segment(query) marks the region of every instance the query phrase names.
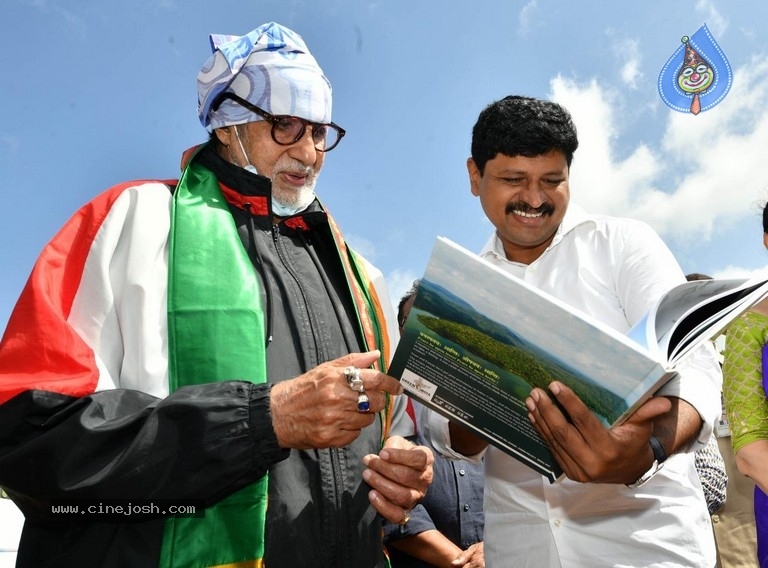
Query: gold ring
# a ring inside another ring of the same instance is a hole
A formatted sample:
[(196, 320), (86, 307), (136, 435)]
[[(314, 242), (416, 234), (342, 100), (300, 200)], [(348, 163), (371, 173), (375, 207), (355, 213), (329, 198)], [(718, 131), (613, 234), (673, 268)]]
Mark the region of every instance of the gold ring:
[(398, 523), (400, 526), (404, 526), (410, 519), (410, 511), (406, 509), (404, 509), (404, 518)]

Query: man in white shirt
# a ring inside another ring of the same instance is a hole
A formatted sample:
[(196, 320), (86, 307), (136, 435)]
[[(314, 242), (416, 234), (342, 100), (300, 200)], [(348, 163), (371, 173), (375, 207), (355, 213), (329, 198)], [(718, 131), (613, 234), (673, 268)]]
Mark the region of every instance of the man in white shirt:
[[(535, 387), (526, 402), (532, 422), (548, 444), (567, 476), (552, 484), (530, 468), (434, 413), (428, 425), (437, 450), (454, 457), (485, 455), (485, 558), (488, 568), (521, 567), (541, 568), (658, 567), (714, 567), (715, 549), (707, 506), (694, 466), (693, 451), (707, 442), (719, 413), (720, 372), (714, 351), (704, 348), (689, 358), (680, 373), (621, 426), (607, 429), (565, 385), (553, 381), (547, 393)], [(667, 246), (649, 226), (637, 221), (588, 214), (570, 202), (569, 170), (578, 141), (572, 119), (566, 109), (552, 102), (513, 96), (493, 103), (483, 110), (473, 130), (472, 155), (467, 162), (471, 188), (496, 230), (480, 254), (490, 262), (617, 329), (627, 331), (663, 292), (686, 279)]]

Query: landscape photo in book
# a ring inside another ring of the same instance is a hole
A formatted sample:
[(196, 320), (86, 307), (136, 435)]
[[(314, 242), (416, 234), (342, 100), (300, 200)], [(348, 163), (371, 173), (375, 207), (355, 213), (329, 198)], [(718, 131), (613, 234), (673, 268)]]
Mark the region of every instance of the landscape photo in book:
[[(408, 392), (445, 416), (464, 423), (498, 447), (554, 480), (561, 472), (548, 448), (528, 420), (525, 400), (534, 386), (545, 389), (555, 379), (569, 386), (606, 425), (614, 424), (635, 403), (640, 395), (658, 383), (665, 370), (629, 340), (595, 321), (588, 322), (566, 310), (570, 317), (563, 317), (565, 306), (533, 289), (525, 289), (526, 297), (521, 297), (519, 288), (510, 285), (511, 276), (450, 242), (438, 240), (420, 286), (389, 372), (399, 378)], [(616, 341), (626, 345), (627, 349), (615, 350)]]

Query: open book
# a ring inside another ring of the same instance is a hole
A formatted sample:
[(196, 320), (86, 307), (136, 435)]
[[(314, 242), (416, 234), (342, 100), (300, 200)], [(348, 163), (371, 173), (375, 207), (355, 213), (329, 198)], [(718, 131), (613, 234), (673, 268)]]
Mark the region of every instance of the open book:
[(664, 295), (641, 321), (625, 335), (517, 278), (445, 238), (438, 238), (388, 372), (400, 380), (408, 394), (442, 415), (463, 424), (494, 445), (554, 481), (562, 473), (549, 449), (528, 420), (525, 400), (534, 385), (545, 389), (555, 379), (567, 384), (608, 427), (623, 421), (675, 374), (675, 367), (689, 352), (720, 334), (732, 320), (768, 295), (768, 279), (699, 280), (681, 284)]

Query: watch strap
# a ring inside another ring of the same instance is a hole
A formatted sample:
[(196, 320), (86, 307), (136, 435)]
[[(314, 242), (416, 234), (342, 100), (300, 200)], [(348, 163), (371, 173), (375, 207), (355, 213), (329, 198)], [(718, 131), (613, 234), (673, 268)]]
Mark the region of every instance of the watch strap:
[(660, 464), (664, 462), (668, 457), (661, 443), (656, 436), (652, 434), (649, 439), (649, 444), (652, 450), (655, 460)]

